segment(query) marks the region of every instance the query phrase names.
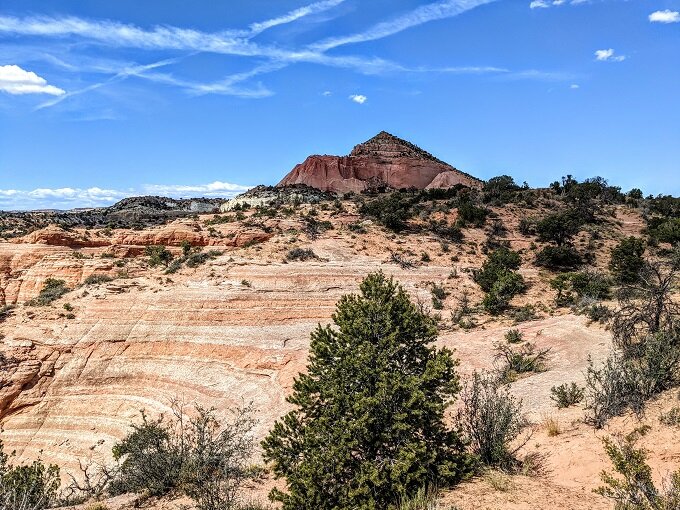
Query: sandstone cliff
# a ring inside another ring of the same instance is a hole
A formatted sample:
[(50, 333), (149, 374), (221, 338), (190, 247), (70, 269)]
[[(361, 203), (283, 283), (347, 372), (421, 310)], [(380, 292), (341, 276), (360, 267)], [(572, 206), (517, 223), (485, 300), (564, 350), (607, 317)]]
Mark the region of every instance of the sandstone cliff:
[[(322, 190), (338, 193), (357, 192), (384, 187), (395, 189), (409, 188), (424, 189), (428, 187), (450, 187), (459, 184), (474, 188), (480, 188), (482, 181), (460, 171), (407, 141), (383, 131), (368, 141), (354, 147), (349, 156), (310, 156), (302, 163), (296, 166), (277, 186), (281, 187), (296, 184), (304, 184)], [(447, 174), (445, 179), (435, 180), (442, 173)]]
[[(368, 272), (380, 269), (403, 284), (414, 299), (428, 305), (433, 281), (447, 289), (442, 316), (446, 324), (464, 294), (477, 304), (482, 296), (470, 273), (484, 260), (481, 248), (488, 234), (481, 228), (465, 229), (466, 243), (444, 247), (436, 236), (423, 233), (395, 236), (358, 214), (355, 204), (344, 200), (340, 211), (329, 201), (322, 205), (297, 207), (291, 216), (282, 211), (264, 221), (257, 210), (244, 211), (244, 220), (222, 223), (208, 215), (142, 230), (74, 230), (65, 232), (52, 228), (0, 245), (0, 304), (18, 304), (0, 320), (0, 350), (12, 361), (0, 375), (0, 427), (6, 450), (17, 452), (19, 462), (38, 458), (62, 465), (64, 472), (77, 473), (79, 461), (111, 462), (111, 448), (144, 408), (152, 416), (168, 412), (173, 397), (217, 408), (221, 417), (227, 417), (231, 407), (252, 401), (258, 412), (257, 437), (262, 438), (274, 421), (290, 408), (285, 399), (297, 374), (305, 368), (310, 333), (319, 323), (327, 324), (341, 295), (356, 291), (358, 283)], [(546, 478), (514, 481), (520, 489), (501, 493), (478, 483), (461, 489), (463, 499), (450, 500), (461, 508), (542, 508), (546, 500), (562, 509), (607, 508), (603, 499), (592, 493), (600, 471), (608, 465), (597, 434), (579, 421), (583, 409), (557, 410), (550, 399), (550, 387), (574, 380), (581, 385), (589, 356), (597, 363), (607, 356), (611, 340), (610, 333), (567, 311), (546, 311), (533, 320), (520, 324), (483, 316), (472, 331), (444, 327), (438, 343), (456, 350), (461, 374), (494, 366), (494, 346), (512, 326), (541, 348), (552, 347), (549, 370), (513, 382), (512, 391), (520, 398), (537, 431), (529, 450), (548, 455)], [(177, 246), (182, 240), (219, 247), (224, 254), (197, 268), (184, 268), (171, 276), (146, 264), (142, 246), (152, 243)], [(656, 472), (665, 474), (678, 460), (680, 436), (658, 426), (658, 411), (649, 414), (655, 430), (647, 436)], [(547, 276), (527, 262), (520, 270), (531, 287), (517, 304), (552, 302)], [(520, 234), (519, 223), (527, 211), (517, 207), (494, 208), (508, 230), (506, 238), (514, 249), (528, 251), (533, 240)], [(45, 308), (22, 305), (36, 296), (47, 277), (64, 279), (72, 291)], [(644, 224), (638, 214), (620, 206), (614, 235), (639, 234)], [(304, 262), (284, 260), (288, 250), (296, 245), (312, 249), (318, 258)], [(553, 438), (543, 432), (542, 419), (555, 413), (566, 432)], [(311, 237), (303, 232), (310, 217), (331, 223), (333, 228)], [(81, 285), (89, 274), (107, 273), (117, 279), (100, 285)], [(395, 251), (417, 262), (408, 270), (390, 261)], [(456, 210), (447, 209), (435, 211), (436, 218), (452, 222)], [(548, 203), (531, 210), (535, 214), (546, 214)], [(429, 253), (429, 263), (416, 261), (421, 252)], [(259, 243), (238, 241), (257, 234)], [(583, 250), (588, 242), (586, 234), (578, 242)], [(503, 497), (516, 501), (511, 505), (497, 499)], [(90, 247), (75, 241), (90, 239)], [(65, 303), (72, 309), (72, 315), (65, 314)]]

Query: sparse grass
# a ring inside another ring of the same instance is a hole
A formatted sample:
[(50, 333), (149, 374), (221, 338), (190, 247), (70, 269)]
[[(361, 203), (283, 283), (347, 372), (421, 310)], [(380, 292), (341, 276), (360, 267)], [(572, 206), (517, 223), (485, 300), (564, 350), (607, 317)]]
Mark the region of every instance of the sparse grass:
[(439, 507), (438, 502), (439, 493), (436, 488), (420, 488), (413, 496), (402, 498), (397, 507), (397, 510), (437, 510)]
[(548, 436), (550, 437), (554, 437), (558, 435), (562, 432), (558, 419), (552, 416), (550, 416), (544, 419), (543, 425), (545, 429)]
[(670, 426), (680, 426), (680, 407), (674, 406), (669, 412), (661, 414), (659, 418), (660, 422), (665, 425)]
[(96, 502), (96, 503), (91, 504), (86, 507), (86, 510), (109, 510), (109, 507), (105, 504), (100, 502)]
[(484, 476), (484, 480), (495, 490), (499, 492), (507, 492), (513, 489), (514, 485), (510, 477), (506, 474), (501, 471), (497, 470), (488, 470)]

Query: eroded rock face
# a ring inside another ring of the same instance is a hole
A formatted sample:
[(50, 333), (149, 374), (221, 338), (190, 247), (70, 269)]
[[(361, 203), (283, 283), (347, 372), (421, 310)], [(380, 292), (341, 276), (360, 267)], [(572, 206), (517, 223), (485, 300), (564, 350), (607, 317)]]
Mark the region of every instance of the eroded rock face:
[[(356, 146), (348, 156), (310, 156), (302, 163), (296, 166), (277, 186), (281, 187), (297, 184), (304, 184), (318, 189), (337, 193), (358, 192), (376, 188), (386, 187), (394, 189), (410, 188), (423, 189), (430, 187), (450, 187), (456, 184), (477, 188), (482, 185), (482, 181), (460, 171), (412, 144), (395, 136), (383, 131), (368, 141)], [(435, 180), (442, 172), (447, 174), (445, 179), (439, 181)]]

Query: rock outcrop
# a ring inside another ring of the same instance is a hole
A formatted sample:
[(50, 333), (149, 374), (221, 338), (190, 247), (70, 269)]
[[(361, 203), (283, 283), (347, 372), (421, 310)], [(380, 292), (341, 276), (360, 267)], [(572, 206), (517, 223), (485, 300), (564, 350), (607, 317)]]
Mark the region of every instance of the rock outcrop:
[(313, 204), (334, 198), (333, 194), (302, 184), (283, 187), (276, 187), (260, 185), (253, 188), (223, 203), (220, 207), (220, 212), (228, 212), (243, 207), (268, 207), (293, 204)]
[[(449, 187), (459, 184), (474, 188), (482, 186), (482, 181), (460, 171), (409, 142), (383, 131), (368, 141), (354, 147), (349, 156), (310, 155), (303, 163), (296, 166), (277, 186), (282, 187), (298, 184), (302, 184), (325, 191), (338, 193), (357, 192), (373, 189), (387, 188), (398, 189), (412, 188), (421, 189), (436, 187)], [(437, 180), (439, 174), (446, 174), (446, 178)]]

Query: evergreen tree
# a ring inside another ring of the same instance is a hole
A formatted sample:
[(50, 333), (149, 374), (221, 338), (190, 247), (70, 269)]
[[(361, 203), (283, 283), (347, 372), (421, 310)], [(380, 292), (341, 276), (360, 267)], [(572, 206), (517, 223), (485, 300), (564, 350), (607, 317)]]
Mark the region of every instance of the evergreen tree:
[(360, 294), (342, 296), (333, 318), (336, 328), (319, 326), (312, 334), (307, 371), (296, 379), (289, 401), (296, 408), (278, 421), (263, 443), (265, 461), (272, 462), (275, 475), (287, 480), (287, 493), (274, 489), (269, 497), (283, 503), (284, 510), (378, 510), (394, 508), (400, 499), (429, 484), (454, 483), (468, 474), (472, 464), (457, 430), (448, 429), (444, 422), (444, 412), (459, 390), (459, 380), (455, 370), (457, 363), (449, 349), (438, 350), (432, 345), (437, 335), (436, 323), (412, 303), (403, 288), (379, 272), (369, 275), (360, 285)]
[(640, 273), (644, 265), (644, 259), (645, 245), (643, 239), (631, 236), (623, 239), (611, 251), (611, 257), (609, 267), (611, 271), (620, 283), (629, 284), (634, 283), (639, 279)]

